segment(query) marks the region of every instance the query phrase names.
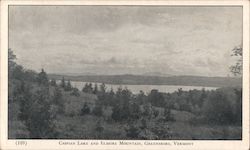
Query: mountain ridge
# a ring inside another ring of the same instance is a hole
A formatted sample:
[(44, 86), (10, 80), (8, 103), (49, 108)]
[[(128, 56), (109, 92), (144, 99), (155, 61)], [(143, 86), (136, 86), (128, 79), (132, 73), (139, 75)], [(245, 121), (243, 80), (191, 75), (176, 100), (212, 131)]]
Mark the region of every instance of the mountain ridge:
[(196, 76), (186, 75), (162, 77), (164, 76), (155, 76), (135, 75), (131, 74), (113, 75), (76, 75), (78, 76), (70, 75), (48, 74), (49, 78), (59, 80), (63, 77), (67, 80), (75, 81), (90, 82), (94, 82), (110, 84), (114, 84), (135, 85), (175, 85), (192, 86), (196, 86), (217, 87), (225, 87), (242, 86), (242, 80), (241, 78), (233, 77), (216, 77)]

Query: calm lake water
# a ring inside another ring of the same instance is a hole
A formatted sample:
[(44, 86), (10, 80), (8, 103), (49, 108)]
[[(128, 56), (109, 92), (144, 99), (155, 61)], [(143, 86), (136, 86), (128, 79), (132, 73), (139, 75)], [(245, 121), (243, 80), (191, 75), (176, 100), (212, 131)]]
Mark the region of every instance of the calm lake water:
[[(110, 90), (112, 87), (115, 92), (119, 87), (120, 87), (129, 89), (132, 93), (136, 94), (140, 92), (141, 89), (144, 93), (149, 93), (152, 89), (156, 89), (160, 92), (168, 92), (170, 93), (176, 91), (180, 88), (182, 88), (182, 90), (186, 91), (195, 89), (200, 90), (203, 88), (206, 90), (214, 90), (218, 88), (216, 87), (209, 87), (195, 86), (191, 86), (167, 85), (123, 85), (109, 84), (105, 84), (107, 90)], [(73, 81), (71, 81), (72, 86), (77, 88), (81, 91), (85, 84), (89, 82)], [(101, 83), (97, 83), (98, 87), (98, 89)], [(92, 85), (93, 87), (95, 83), (92, 83)]]

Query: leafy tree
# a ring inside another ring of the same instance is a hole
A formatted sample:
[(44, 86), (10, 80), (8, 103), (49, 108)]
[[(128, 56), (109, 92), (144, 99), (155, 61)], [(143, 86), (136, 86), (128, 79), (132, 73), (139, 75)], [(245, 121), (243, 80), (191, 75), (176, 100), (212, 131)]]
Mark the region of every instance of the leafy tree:
[(99, 138), (99, 139), (104, 137), (104, 136), (103, 132), (105, 128), (104, 129), (103, 122), (100, 120), (98, 120), (95, 126), (95, 129), (96, 133), (95, 138)]
[(129, 119), (134, 120), (136, 120), (140, 118), (141, 116), (140, 106), (138, 104), (134, 103), (133, 103), (129, 105)]
[(83, 92), (88, 93), (93, 93), (93, 90), (92, 83), (85, 83), (85, 85), (82, 90)]
[(19, 101), (20, 105), (20, 111), (19, 116), (20, 120), (21, 120), (25, 121), (29, 119), (30, 114), (33, 102), (32, 96), (33, 96), (31, 92), (31, 86), (30, 84), (26, 84), (23, 82), (21, 82), (21, 86), (20, 90), (17, 95), (18, 95), (18, 100), (16, 101)]
[(131, 114), (131, 110), (130, 106), (131, 104), (130, 103), (132, 99), (132, 95), (131, 91), (127, 90), (129, 89), (124, 89), (118, 88), (118, 89), (115, 95), (115, 100), (113, 101), (116, 101), (115, 105), (114, 105), (112, 114), (112, 118), (116, 121), (126, 120), (129, 119), (129, 118)]
[(118, 105), (117, 106), (112, 108), (112, 111), (111, 118), (115, 120), (115, 121), (119, 121), (123, 120), (122, 115), (121, 116), (122, 112), (121, 114), (122, 107)]
[(23, 76), (24, 77), (23, 80), (31, 82), (36, 82), (37, 78), (37, 73), (35, 71), (31, 70), (24, 69)]
[(53, 103), (54, 104), (58, 106), (58, 112), (60, 113), (64, 113), (65, 105), (64, 107), (65, 101), (63, 98), (62, 93), (59, 87), (55, 87), (55, 88), (52, 101)]
[(47, 74), (44, 70), (43, 68), (40, 73), (38, 75), (37, 80), (40, 85), (43, 85), (48, 86), (48, 80), (49, 82), (47, 75)]
[(235, 106), (236, 104), (235, 120), (236, 123), (241, 125), (242, 123), (242, 88), (238, 89), (234, 89), (234, 90), (236, 97), (236, 102)]
[(64, 76), (61, 81), (60, 86), (63, 88), (65, 88), (65, 81)]
[(204, 102), (207, 97), (207, 94), (204, 88), (202, 88), (201, 94), (198, 104), (199, 107), (203, 107), (202, 106)]
[(96, 104), (93, 110), (93, 114), (97, 116), (102, 116), (103, 114), (103, 109), (102, 105), (98, 104)]
[(98, 92), (98, 87), (96, 82), (94, 86), (93, 94), (97, 94)]
[(53, 119), (51, 114), (49, 110), (51, 106), (50, 101), (48, 94), (48, 91), (44, 88), (39, 89), (35, 94), (31, 93), (30, 87), (27, 85), (24, 90), (23, 97), (20, 102), (20, 116), (19, 114), (20, 119), (24, 122), (29, 132), (30, 138), (48, 138), (55, 137), (56, 133), (54, 129)]
[(159, 111), (157, 109), (153, 109), (153, 114), (155, 118), (159, 116)]
[(9, 77), (17, 80), (21, 80), (24, 81), (25, 77), (24, 72), (25, 72), (23, 67), (21, 65), (17, 65), (12, 69), (14, 70), (10, 70), (10, 74)]
[(173, 133), (172, 133), (170, 128), (168, 124), (166, 123), (159, 123), (159, 124), (152, 126), (154, 127), (150, 130), (156, 135), (157, 135), (156, 139), (159, 140), (173, 139), (172, 138)]
[(110, 97), (114, 97), (115, 95), (114, 90), (113, 92), (113, 88), (112, 87), (109, 93)]
[(124, 130), (126, 131), (126, 136), (131, 139), (138, 139), (139, 135), (141, 131), (139, 127), (133, 124), (130, 124), (128, 128)]
[(26, 119), (26, 124), (30, 132), (31, 139), (32, 138), (48, 138), (55, 137), (55, 133), (56, 135), (54, 128), (53, 119), (50, 112), (49, 111), (51, 106), (47, 90), (41, 89), (42, 90), (38, 90), (34, 96), (34, 99), (36, 99), (35, 103), (33, 105), (32, 110), (30, 114), (30, 117), (27, 121)]
[(106, 91), (106, 86), (103, 82), (100, 86), (100, 91), (101, 93), (105, 93)]
[(212, 91), (209, 96), (206, 100), (204, 104), (203, 111), (203, 113), (207, 122), (211, 123), (224, 124), (229, 124), (233, 122), (234, 120), (234, 118), (232, 106), (230, 102), (228, 100), (226, 94), (219, 90), (215, 90), (217, 91)]
[(137, 103), (141, 105), (146, 103), (146, 99), (147, 97), (143, 91), (141, 89), (139, 93), (136, 97), (136, 99)]
[(66, 85), (65, 86), (64, 90), (65, 88), (65, 91), (71, 91), (72, 89), (71, 83), (70, 80), (68, 80)]
[(51, 79), (50, 84), (52, 86), (57, 86), (56, 81), (55, 79)]
[(153, 111), (151, 103), (148, 103), (143, 106), (144, 111), (143, 112), (143, 116), (144, 116), (149, 119), (151, 119), (153, 114)]
[(232, 56), (237, 57), (239, 57), (235, 64), (236, 65), (231, 66), (230, 69), (232, 73), (236, 76), (238, 75), (242, 75), (243, 62), (243, 58), (242, 57), (243, 51), (242, 46), (238, 46), (236, 47), (231, 51), (233, 52)]
[(93, 90), (92, 83), (89, 83), (89, 93), (93, 93)]
[(84, 87), (82, 88), (82, 92), (88, 93), (86, 92), (88, 92), (88, 83), (85, 83)]
[(183, 92), (182, 88), (178, 88), (177, 95), (180, 96), (184, 93)]
[(81, 110), (81, 115), (85, 115), (90, 113), (90, 109), (87, 103), (85, 101), (83, 108)]
[(174, 118), (171, 114), (171, 110), (165, 107), (164, 110), (164, 120), (167, 121), (174, 121)]
[(70, 95), (78, 97), (80, 96), (79, 90), (77, 88), (73, 88), (71, 93), (70, 94)]
[(148, 96), (148, 102), (149, 102), (154, 106), (160, 107), (165, 105), (165, 101), (163, 95), (162, 94), (157, 91), (159, 90), (151, 90), (150, 94)]
[(12, 77), (16, 74), (13, 73), (15, 68), (16, 68), (17, 65), (15, 61), (16, 59), (16, 55), (14, 55), (13, 51), (10, 49), (8, 49), (8, 72), (9, 78), (14, 78)]
[(13, 70), (17, 64), (16, 65), (15, 59), (16, 61), (16, 56), (11, 49), (8, 49), (8, 68), (9, 70)]

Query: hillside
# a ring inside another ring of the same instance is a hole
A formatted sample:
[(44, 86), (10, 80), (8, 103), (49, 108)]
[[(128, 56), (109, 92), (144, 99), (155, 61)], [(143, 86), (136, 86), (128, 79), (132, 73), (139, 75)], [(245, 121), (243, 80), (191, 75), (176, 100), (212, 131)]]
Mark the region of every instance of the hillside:
[[(242, 85), (241, 80), (241, 78), (225, 77), (213, 77), (191, 76), (173, 76), (167, 77), (153, 76), (131, 75), (95, 75), (73, 76), (66, 76), (68, 75), (64, 76), (65, 79), (69, 79), (73, 81), (95, 82), (101, 83), (112, 84), (120, 84), (141, 85), (177, 85), (192, 86), (196, 86), (217, 87), (225, 87), (240, 86)], [(50, 79), (55, 79), (57, 80), (62, 79), (63, 75), (50, 74), (48, 75)]]

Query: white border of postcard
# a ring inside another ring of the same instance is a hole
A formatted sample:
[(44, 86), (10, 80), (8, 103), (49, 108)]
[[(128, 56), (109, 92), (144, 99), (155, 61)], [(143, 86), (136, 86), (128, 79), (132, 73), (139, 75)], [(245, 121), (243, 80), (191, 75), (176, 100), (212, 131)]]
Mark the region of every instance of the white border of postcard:
[[(140, 1), (117, 1), (113, 0), (101, 1), (96, 1), (92, 0), (86, 1), (79, 1), (75, 0), (71, 1), (55, 0), (43, 0), (39, 1), (35, 0), (29, 0), (25, 1), (19, 0), (14, 1), (6, 0), (1, 1), (1, 39), (0, 43), (1, 47), (0, 61), (1, 76), (0, 97), (1, 95), (0, 108), (0, 149), (6, 150), (17, 149), (83, 149), (133, 149), (170, 149), (168, 150), (176, 149), (218, 149), (223, 150), (227, 149), (234, 150), (245, 150), (249, 149), (249, 0), (212, 1)], [(8, 126), (7, 112), (8, 106), (8, 76), (7, 72), (8, 28), (8, 5), (167, 5), (204, 6), (208, 5), (213, 6), (243, 6), (243, 80), (243, 111), (242, 140), (170, 140), (159, 140), (155, 141), (147, 140), (101, 140), (8, 140), (7, 128)], [(117, 145), (104, 145), (100, 143), (106, 141), (116, 143)], [(132, 144), (124, 145), (119, 143), (123, 141), (129, 142)], [(66, 142), (69, 144), (63, 145), (61, 142)], [(166, 143), (162, 145), (158, 143)]]

